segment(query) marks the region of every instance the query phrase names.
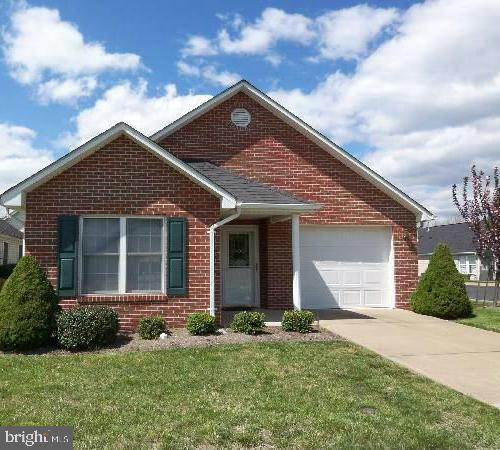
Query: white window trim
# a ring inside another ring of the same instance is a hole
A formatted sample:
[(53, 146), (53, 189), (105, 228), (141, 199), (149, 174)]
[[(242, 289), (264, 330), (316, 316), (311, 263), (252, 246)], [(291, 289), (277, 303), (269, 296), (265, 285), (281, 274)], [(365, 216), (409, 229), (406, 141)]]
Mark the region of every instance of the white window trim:
[[(479, 276), (479, 268), (478, 261), (477, 257), (473, 254), (461, 254), (457, 255), (456, 264), (458, 270), (461, 274), (468, 275), (472, 275)], [(471, 266), (475, 265), (476, 267), (475, 271), (471, 271)], [(465, 271), (462, 271), (462, 266), (465, 266)], [(474, 259), (474, 261), (471, 265), (471, 259)]]
[[(79, 217), (79, 232), (78, 255), (78, 294), (81, 296), (98, 296), (121, 295), (146, 295), (165, 294), (167, 285), (166, 280), (167, 238), (167, 218), (162, 216), (130, 215), (123, 216), (119, 215), (85, 215)], [(84, 292), (83, 285), (83, 224), (85, 219), (120, 219), (119, 260), (118, 291), (109, 291), (90, 293)], [(149, 219), (162, 220), (162, 240), (161, 244), (162, 250), (161, 275), (161, 291), (141, 291), (127, 292), (126, 287), (127, 265), (127, 244), (126, 223), (127, 219)]]

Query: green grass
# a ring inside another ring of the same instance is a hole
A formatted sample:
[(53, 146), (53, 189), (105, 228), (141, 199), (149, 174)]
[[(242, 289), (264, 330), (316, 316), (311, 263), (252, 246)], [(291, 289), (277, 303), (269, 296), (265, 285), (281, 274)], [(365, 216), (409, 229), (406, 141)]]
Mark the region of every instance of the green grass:
[(416, 375), (374, 354), (344, 341), (332, 342), (287, 342), (145, 352), (88, 354), (68, 356), (0, 356), (0, 424), (5, 425), (35, 424), (70, 425), (75, 428), (76, 448), (191, 448), (195, 447), (240, 448), (261, 446), (285, 448), (473, 448), (500, 448), (500, 411)]
[(487, 306), (485, 307), (479, 304), (474, 304), (473, 313), (472, 317), (467, 318), (458, 320), (458, 322), (463, 324), (496, 332), (500, 332), (500, 307)]

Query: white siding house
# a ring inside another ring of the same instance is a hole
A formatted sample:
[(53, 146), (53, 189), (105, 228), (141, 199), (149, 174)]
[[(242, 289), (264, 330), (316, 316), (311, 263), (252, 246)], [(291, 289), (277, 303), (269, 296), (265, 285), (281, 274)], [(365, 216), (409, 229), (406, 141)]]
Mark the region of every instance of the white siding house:
[(493, 279), (494, 275), (494, 270), (487, 262), (481, 261), (475, 250), (473, 239), (473, 235), (466, 223), (459, 223), (455, 224), (441, 225), (429, 227), (423, 227), (418, 230), (418, 272), (419, 276), (426, 271), (435, 246), (440, 243), (446, 244), (449, 248), (454, 260), (456, 266), (459, 272), (465, 275), (469, 275), (471, 280), (483, 279)]
[(23, 233), (9, 223), (5, 220), (0, 220), (0, 265), (13, 264), (17, 262), (22, 255), (23, 243)]

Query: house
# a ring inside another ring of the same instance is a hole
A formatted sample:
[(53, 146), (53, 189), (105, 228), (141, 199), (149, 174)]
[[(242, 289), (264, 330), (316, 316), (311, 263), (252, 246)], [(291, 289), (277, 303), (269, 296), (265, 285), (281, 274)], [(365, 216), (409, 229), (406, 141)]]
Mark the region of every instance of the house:
[(23, 233), (13, 226), (5, 219), (0, 219), (0, 265), (15, 264), (23, 254)]
[(427, 269), (430, 258), (437, 244), (442, 243), (447, 245), (452, 253), (455, 264), (460, 273), (465, 275), (469, 275), (471, 280), (483, 280), (494, 279), (494, 265), (487, 261), (482, 261), (477, 254), (473, 241), (473, 234), (469, 227), (466, 223), (457, 223), (453, 224), (438, 225), (427, 227), (418, 228), (418, 270), (419, 276)]
[(417, 281), (417, 222), (432, 213), (246, 81), (241, 81), (148, 138), (125, 123), (119, 123), (2, 194), (0, 198), (4, 207), (25, 213), (25, 252), (38, 258), (60, 295), (63, 307), (79, 304), (109, 304), (119, 312), (122, 330), (133, 330), (141, 316), (161, 313), (171, 326), (183, 326), (188, 313), (206, 310), (220, 319), (221, 309), (241, 307), (282, 308), (389, 307), (408, 308), (408, 299)]

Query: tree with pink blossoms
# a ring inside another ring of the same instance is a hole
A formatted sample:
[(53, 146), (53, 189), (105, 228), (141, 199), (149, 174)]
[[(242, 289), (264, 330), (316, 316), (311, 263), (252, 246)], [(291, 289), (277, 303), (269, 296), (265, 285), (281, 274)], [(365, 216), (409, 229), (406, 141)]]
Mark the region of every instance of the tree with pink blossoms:
[[(457, 184), (453, 185), (452, 190), (453, 200), (455, 205), (473, 233), (473, 238), (477, 253), (481, 260), (492, 260), (496, 263), (496, 267), (500, 267), (500, 182), (499, 169), (495, 167), (493, 173), (493, 177), (486, 175), (482, 170), (478, 172), (475, 166), (471, 166), (471, 177), (464, 177), (462, 191), (460, 197), (457, 191)], [(496, 275), (497, 287), (500, 273), (497, 269)]]

